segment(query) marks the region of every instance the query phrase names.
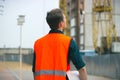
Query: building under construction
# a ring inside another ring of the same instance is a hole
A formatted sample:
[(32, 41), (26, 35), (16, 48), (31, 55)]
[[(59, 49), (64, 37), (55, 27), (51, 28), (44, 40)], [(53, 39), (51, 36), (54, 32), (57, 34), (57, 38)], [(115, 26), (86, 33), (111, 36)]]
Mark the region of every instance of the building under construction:
[(72, 36), (76, 41), (81, 51), (82, 50), (87, 49), (92, 50), (90, 49), (95, 49), (99, 52), (104, 52), (104, 50), (108, 50), (119, 51), (119, 49), (113, 49), (117, 46), (117, 48), (119, 48), (120, 44), (119, 42), (120, 40), (120, 22), (119, 24), (120, 16), (120, 12), (119, 8), (120, 0), (67, 0), (67, 12), (68, 18), (70, 25), (70, 36)]

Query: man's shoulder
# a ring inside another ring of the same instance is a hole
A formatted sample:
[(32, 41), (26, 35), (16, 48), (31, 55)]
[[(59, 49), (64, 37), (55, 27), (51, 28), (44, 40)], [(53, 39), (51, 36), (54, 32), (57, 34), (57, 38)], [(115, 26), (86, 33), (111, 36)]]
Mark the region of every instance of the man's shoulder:
[(35, 40), (35, 43), (37, 43), (44, 39), (47, 35), (45, 35)]
[(71, 37), (63, 34), (62, 35), (61, 33), (62, 37), (69, 39), (71, 39)]

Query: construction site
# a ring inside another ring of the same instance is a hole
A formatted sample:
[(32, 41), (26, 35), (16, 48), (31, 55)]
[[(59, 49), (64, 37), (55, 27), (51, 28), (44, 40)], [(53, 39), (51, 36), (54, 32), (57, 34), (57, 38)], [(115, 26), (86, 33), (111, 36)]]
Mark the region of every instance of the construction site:
[[(93, 74), (97, 74), (102, 76), (117, 77), (119, 78), (120, 76), (120, 62), (119, 64), (120, 52), (120, 29), (119, 25), (120, 14), (119, 5), (120, 1), (118, 0), (75, 0), (77, 1), (71, 0), (66, 0), (67, 3), (66, 6), (67, 6), (65, 10), (65, 8), (63, 8), (66, 12), (68, 16), (68, 22), (70, 27), (67, 29), (71, 31), (70, 32), (69, 35), (73, 37), (73, 39), (75, 39), (79, 47), (80, 51), (84, 53), (84, 55), (87, 55), (88, 52), (90, 54), (86, 57), (85, 58), (86, 63), (88, 64), (87, 69), (88, 67), (88, 73)], [(97, 56), (92, 56), (92, 54), (94, 51)], [(90, 57), (91, 56), (93, 57)]]
[[(119, 10), (120, 4), (120, 0), (59, 0), (59, 8), (61, 8), (66, 16), (67, 22), (67, 29), (63, 32), (65, 32), (65, 35), (71, 36), (76, 42), (78, 46), (84, 60), (85, 60), (88, 76), (88, 80), (120, 80), (120, 21), (120, 8)], [(34, 80), (33, 77), (32, 69), (33, 53), (34, 52), (32, 48), (22, 48), (20, 45), (19, 48), (0, 48), (0, 80)], [(71, 71), (76, 71), (76, 69), (72, 62), (71, 63)], [(1, 4), (0, 7), (2, 6)]]
[(66, 30), (66, 34), (71, 36), (77, 43), (80, 50), (83, 54), (83, 55), (87, 55), (84, 58), (87, 64), (88, 72), (89, 73), (94, 75), (107, 76), (113, 78), (120, 78), (120, 62), (119, 64), (120, 56), (120, 26), (119, 28), (120, 22), (119, 24), (120, 14), (119, 5), (120, 1), (118, 0), (61, 0), (61, 6), (60, 6), (64, 11), (65, 15), (66, 13), (69, 28)]

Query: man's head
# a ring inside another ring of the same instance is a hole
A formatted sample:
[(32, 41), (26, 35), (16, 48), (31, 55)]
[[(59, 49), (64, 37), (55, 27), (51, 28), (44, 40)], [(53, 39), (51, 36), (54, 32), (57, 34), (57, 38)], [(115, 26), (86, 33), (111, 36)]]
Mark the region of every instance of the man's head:
[(61, 9), (54, 9), (49, 12), (47, 14), (46, 20), (51, 29), (64, 29), (66, 26), (66, 20), (65, 16), (62, 11)]

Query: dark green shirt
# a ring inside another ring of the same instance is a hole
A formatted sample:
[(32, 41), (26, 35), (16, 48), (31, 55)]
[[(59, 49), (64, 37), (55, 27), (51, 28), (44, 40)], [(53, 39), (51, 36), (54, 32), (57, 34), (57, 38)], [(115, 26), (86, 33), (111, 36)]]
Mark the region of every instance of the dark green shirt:
[(78, 70), (85, 66), (85, 64), (82, 58), (82, 56), (80, 52), (79, 53), (79, 49), (77, 45), (73, 39), (72, 39), (70, 43), (69, 51), (68, 56), (68, 62), (70, 62), (70, 59), (72, 61), (76, 68)]
[[(68, 63), (69, 65), (70, 61), (72, 61), (76, 68), (78, 70), (85, 66), (85, 64), (83, 60), (80, 52), (79, 53), (79, 49), (77, 45), (73, 39), (71, 39), (70, 44), (68, 55)], [(50, 33), (58, 33), (63, 34), (63, 32), (58, 30), (50, 30), (49, 34)], [(35, 59), (36, 57), (34, 53), (33, 62), (33, 69), (32, 69), (34, 73), (35, 69)]]

